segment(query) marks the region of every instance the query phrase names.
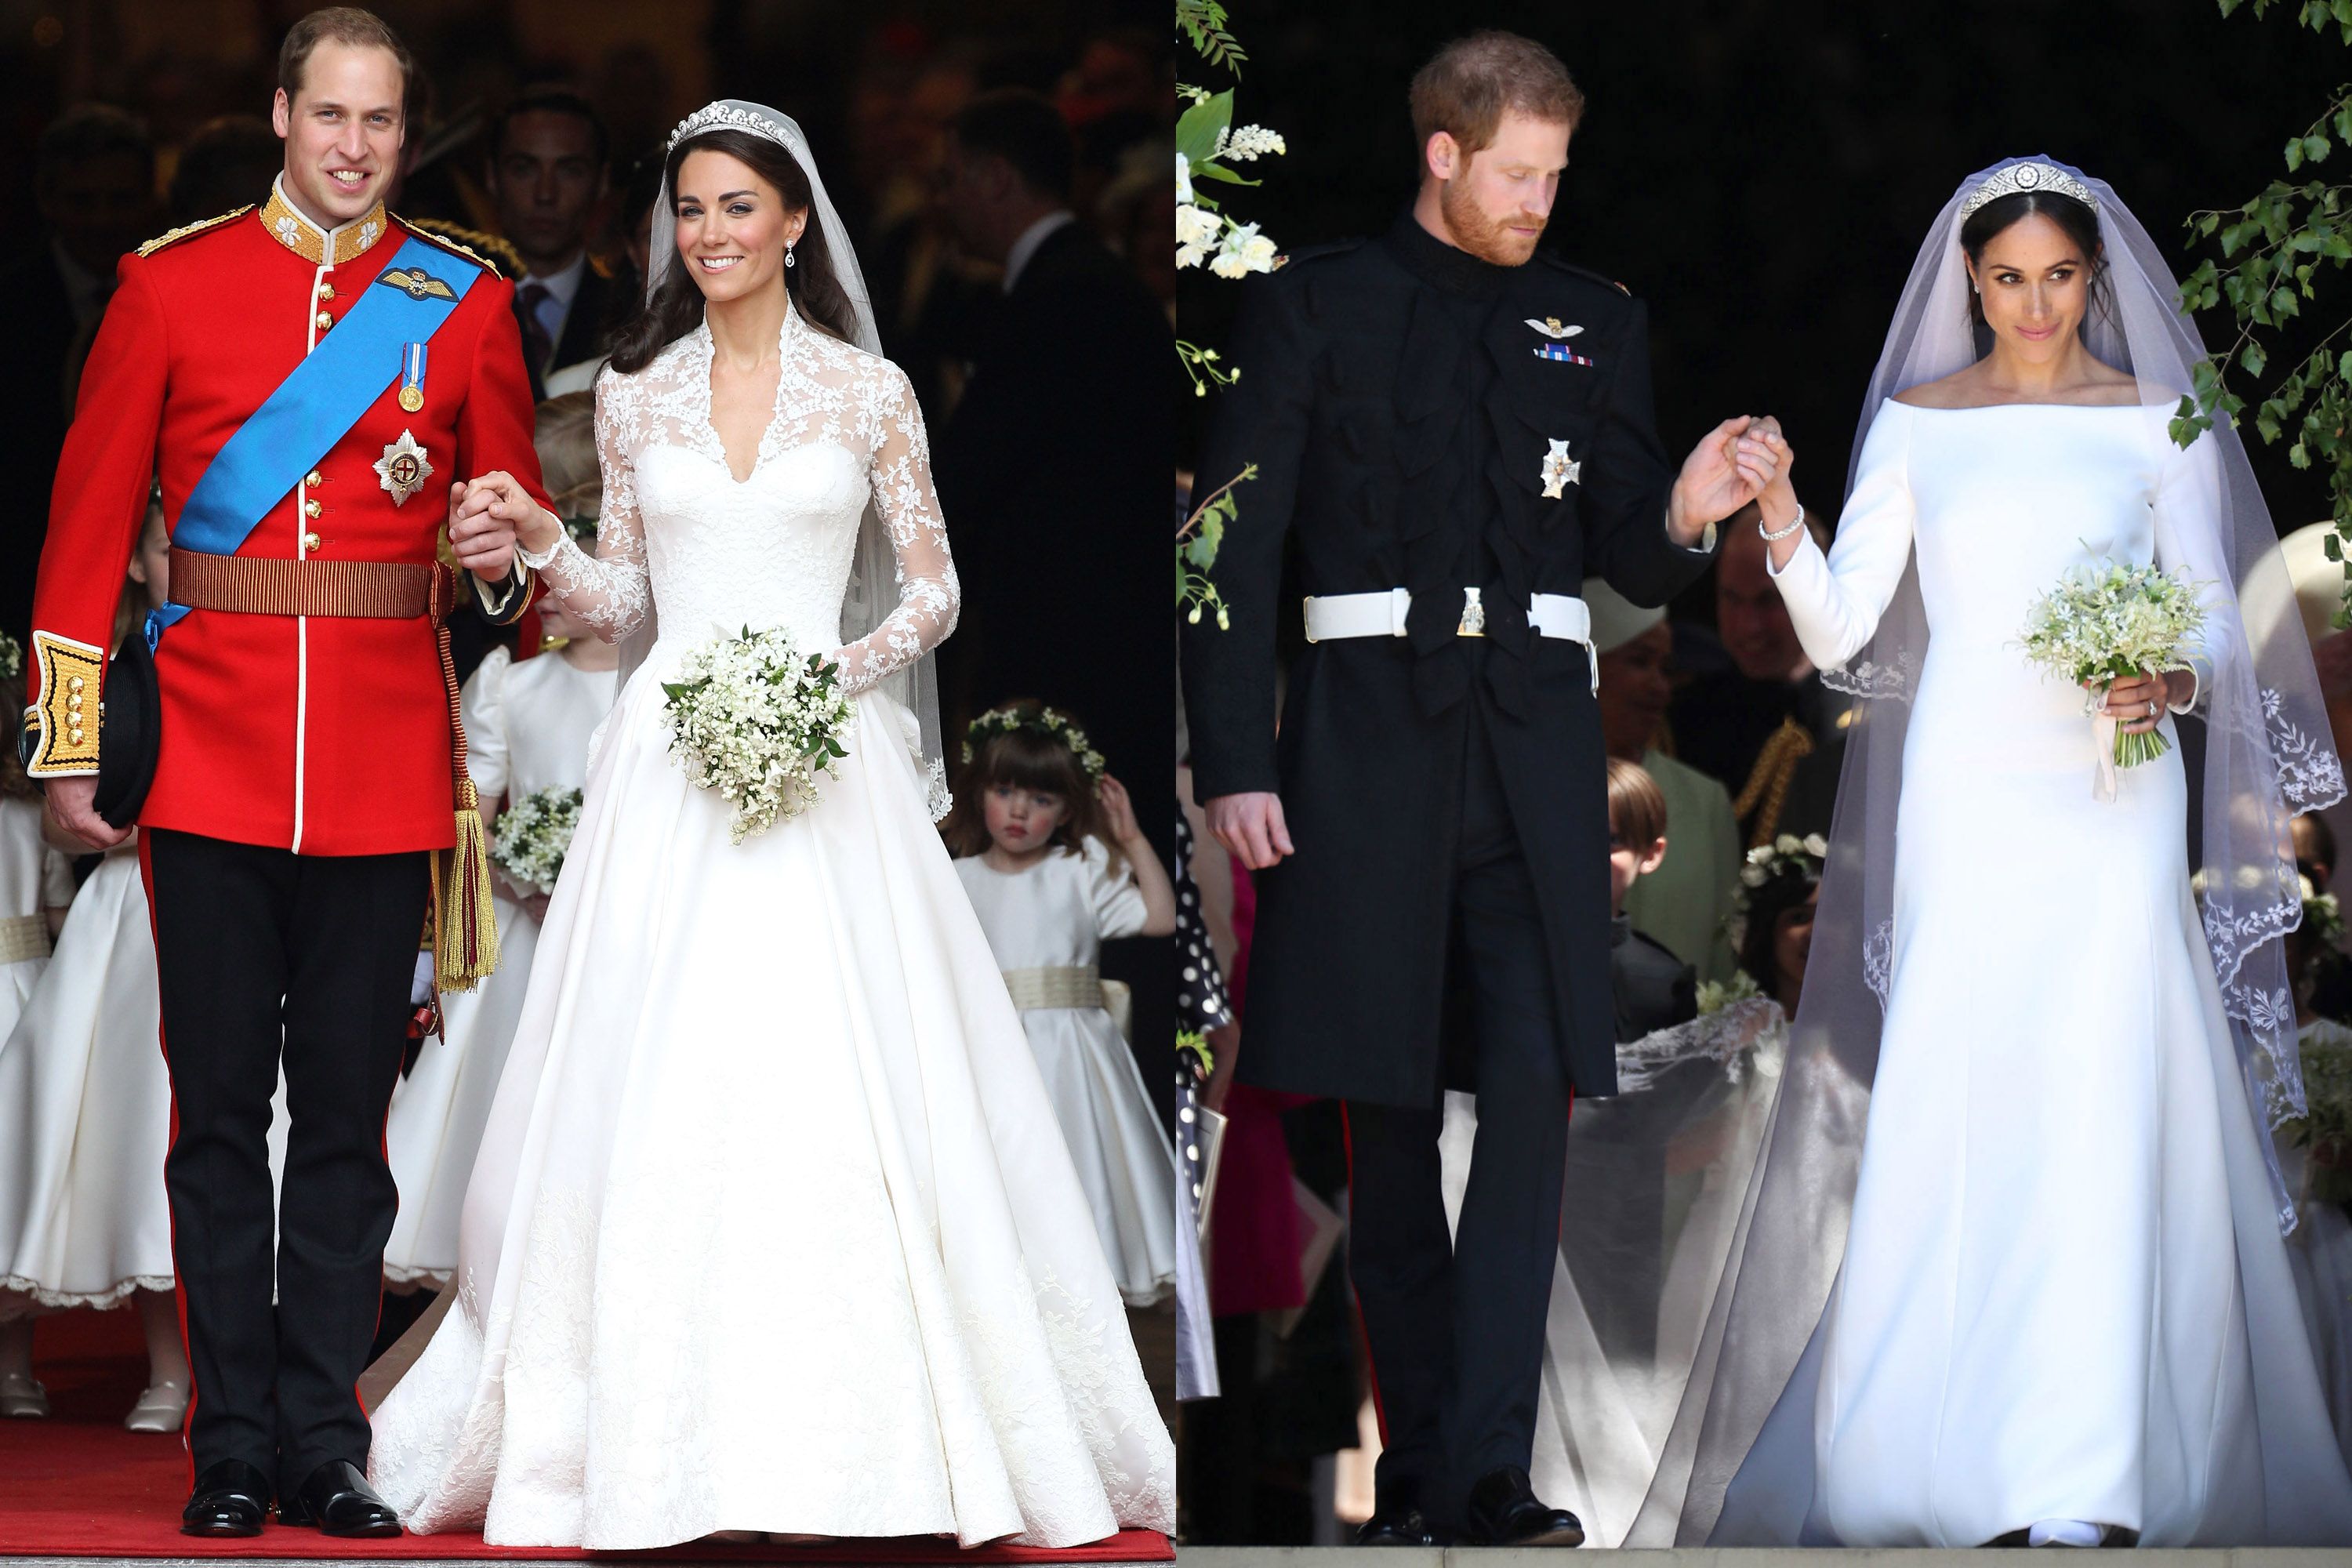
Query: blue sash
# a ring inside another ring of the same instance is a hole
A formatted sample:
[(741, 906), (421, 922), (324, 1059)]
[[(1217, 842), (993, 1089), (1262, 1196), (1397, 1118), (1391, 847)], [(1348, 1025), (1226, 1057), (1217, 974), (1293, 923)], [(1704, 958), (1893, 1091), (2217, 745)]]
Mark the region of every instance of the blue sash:
[[(180, 550), (234, 555), (269, 510), (289, 494), (403, 374), (405, 344), (428, 341), (455, 310), (479, 274), (478, 268), (429, 241), (411, 236), (351, 310), (222, 447), (188, 496), (170, 540)], [(187, 614), (189, 606), (171, 603), (149, 614), (145, 632), (152, 651), (164, 629)]]

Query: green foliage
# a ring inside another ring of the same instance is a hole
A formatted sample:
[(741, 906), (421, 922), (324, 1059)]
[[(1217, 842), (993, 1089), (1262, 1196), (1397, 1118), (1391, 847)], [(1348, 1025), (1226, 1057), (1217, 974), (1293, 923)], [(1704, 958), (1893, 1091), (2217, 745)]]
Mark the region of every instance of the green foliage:
[[(2352, 309), (2342, 285), (2328, 280), (2352, 260), (2352, 184), (2332, 183), (2315, 174), (2342, 147), (2352, 147), (2352, 85), (2347, 85), (2302, 132), (2286, 140), (2281, 155), (2285, 174), (2301, 180), (2274, 179), (2259, 194), (2234, 209), (2199, 211), (2185, 220), (2190, 241), (2214, 248), (2180, 283), (2179, 305), (2189, 312), (2226, 310), (2237, 331), (2231, 342), (2192, 368), (2192, 386), (2176, 409), (2169, 434), (2184, 447), (2219, 421), (2239, 426), (2252, 398), (2252, 424), (2264, 444), (2288, 443), (2286, 458), (2297, 469), (2317, 468), (2327, 476), (2334, 524), (2340, 540), (2352, 542), (2352, 351), (2341, 346), (2352, 326), (2352, 312), (2313, 335), (2305, 306), (2326, 311), (2323, 322)], [(2352, 0), (2302, 0), (2294, 6), (2296, 24), (2340, 45), (2352, 45)], [(2289, 0), (2251, 0), (2254, 17), (2288, 7)], [(2223, 16), (2237, 11), (2245, 0), (2217, 0)], [(2347, 563), (2346, 604), (2352, 606), (2352, 561)], [(2336, 626), (2352, 625), (2352, 613), (2339, 606)]]
[(1226, 29), (1226, 11), (1220, 0), (1176, 0), (1176, 24), (1204, 59), (1238, 78), (1247, 55)]

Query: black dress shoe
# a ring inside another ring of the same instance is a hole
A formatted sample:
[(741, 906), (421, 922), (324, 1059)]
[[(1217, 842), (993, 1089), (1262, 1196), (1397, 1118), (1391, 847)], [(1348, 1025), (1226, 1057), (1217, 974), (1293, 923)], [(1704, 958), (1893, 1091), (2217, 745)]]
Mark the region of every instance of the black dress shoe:
[(1536, 1497), (1526, 1471), (1507, 1467), (1488, 1473), (1471, 1490), (1465, 1513), (1465, 1538), (1471, 1544), (1499, 1546), (1577, 1546), (1582, 1543), (1585, 1531), (1573, 1513), (1546, 1505)]
[(318, 1528), (326, 1536), (355, 1538), (391, 1537), (403, 1533), (396, 1511), (372, 1489), (360, 1468), (347, 1461), (337, 1460), (320, 1465), (290, 1497), (280, 1497), (278, 1516), (283, 1524)]
[(1353, 1540), (1356, 1546), (1406, 1546), (1433, 1547), (1441, 1544), (1438, 1535), (1418, 1509), (1404, 1508), (1376, 1512), (1356, 1530)]
[(257, 1468), (237, 1459), (216, 1460), (200, 1474), (183, 1513), (182, 1533), (207, 1537), (252, 1537), (262, 1532), (272, 1489), (268, 1478)]

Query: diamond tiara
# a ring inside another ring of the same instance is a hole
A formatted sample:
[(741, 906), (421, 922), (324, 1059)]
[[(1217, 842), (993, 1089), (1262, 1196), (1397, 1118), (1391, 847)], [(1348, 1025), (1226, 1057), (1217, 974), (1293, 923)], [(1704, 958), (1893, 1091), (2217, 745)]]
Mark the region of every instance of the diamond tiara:
[(2072, 198), (2089, 207), (2095, 216), (2098, 210), (2097, 197), (2082, 180), (2048, 163), (2031, 162), (2014, 164), (1996, 172), (1975, 187), (1962, 202), (1958, 219), (1964, 224), (1978, 209), (2003, 196), (2044, 190)]
[(714, 101), (687, 118), (676, 127), (669, 137), (667, 150), (674, 150), (683, 141), (708, 132), (723, 129), (741, 131), (759, 135), (789, 148), (781, 129), (764, 116), (732, 106), (723, 101)]

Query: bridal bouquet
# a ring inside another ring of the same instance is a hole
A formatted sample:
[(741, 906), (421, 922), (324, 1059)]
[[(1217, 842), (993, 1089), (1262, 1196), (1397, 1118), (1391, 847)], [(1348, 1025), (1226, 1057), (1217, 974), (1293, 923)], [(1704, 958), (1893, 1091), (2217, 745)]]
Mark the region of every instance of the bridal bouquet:
[(519, 886), (545, 895), (552, 892), (577, 825), (583, 794), (580, 789), (549, 786), (521, 796), (499, 816), (489, 850), (489, 860)]
[[(2054, 590), (2036, 599), (2022, 641), (2027, 659), (2074, 683), (2108, 683), (2179, 666), (2181, 647), (2200, 629), (2205, 616), (2193, 585), (2184, 574), (2105, 561), (2071, 569)], [(2113, 763), (2125, 768), (2150, 761), (2168, 752), (2170, 743), (2158, 730), (2129, 734), (2117, 725), (2113, 742)]]
[(788, 633), (776, 629), (754, 632), (747, 626), (740, 637), (719, 638), (688, 655), (677, 682), (664, 682), (673, 752), (681, 758), (694, 784), (715, 791), (736, 806), (730, 835), (735, 844), (814, 804), (817, 773), (835, 773), (834, 763), (848, 755), (843, 742), (855, 718), (855, 706), (839, 683), (840, 666), (798, 650)]

